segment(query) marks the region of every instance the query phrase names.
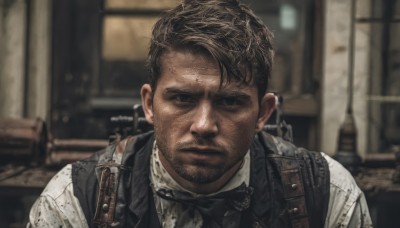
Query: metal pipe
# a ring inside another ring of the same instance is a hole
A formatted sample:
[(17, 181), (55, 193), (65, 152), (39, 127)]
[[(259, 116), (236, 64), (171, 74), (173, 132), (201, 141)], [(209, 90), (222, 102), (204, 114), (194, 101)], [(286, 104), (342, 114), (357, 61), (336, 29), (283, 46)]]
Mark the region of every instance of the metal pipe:
[(356, 0), (352, 0), (351, 12), (349, 45), (349, 49), (348, 88), (348, 100), (346, 113), (344, 122), (342, 124), (339, 131), (338, 144), (338, 148), (337, 152), (334, 157), (338, 161), (345, 167), (354, 175), (358, 172), (358, 168), (361, 163), (361, 157), (357, 153), (357, 131), (353, 113), (353, 91), (354, 71), (355, 27)]
[(30, 55), (30, 36), (31, 30), (30, 26), (31, 8), (31, 0), (25, 0), (25, 41), (24, 62), (24, 85), (23, 106), (23, 117), (28, 117), (29, 95), (29, 71), (30, 59), (29, 61)]
[(350, 28), (349, 45), (348, 70), (348, 94), (347, 113), (350, 113), (349, 114), (353, 112), (353, 94), (354, 74), (354, 60), (355, 52), (354, 54), (355, 44), (355, 26), (356, 6), (356, 0), (352, 0), (350, 20), (350, 24), (351, 26)]

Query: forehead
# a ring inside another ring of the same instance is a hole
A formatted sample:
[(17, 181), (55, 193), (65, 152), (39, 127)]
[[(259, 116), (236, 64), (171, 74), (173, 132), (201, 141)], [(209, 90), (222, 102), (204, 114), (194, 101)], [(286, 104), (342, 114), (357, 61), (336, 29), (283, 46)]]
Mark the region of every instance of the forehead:
[(161, 60), (162, 74), (172, 70), (184, 69), (187, 71), (193, 71), (204, 73), (210, 72), (211, 73), (215, 73), (216, 70), (220, 74), (218, 63), (210, 56), (206, 54), (202, 53), (193, 53), (189, 51), (185, 50), (180, 50), (178, 51), (168, 51), (162, 55)]
[[(218, 62), (208, 54), (203, 52), (193, 52), (189, 50), (174, 50), (166, 52), (162, 55), (161, 60), (161, 69), (160, 80), (168, 78), (168, 80), (194, 79), (198, 82), (209, 80), (217, 81), (219, 87), (231, 87), (231, 86), (244, 88), (247, 87), (254, 87), (254, 84), (236, 80), (234, 77), (230, 76), (231, 80), (224, 78), (222, 85), (221, 82), (222, 76), (221, 69)], [(251, 77), (249, 72), (243, 71), (249, 77)]]

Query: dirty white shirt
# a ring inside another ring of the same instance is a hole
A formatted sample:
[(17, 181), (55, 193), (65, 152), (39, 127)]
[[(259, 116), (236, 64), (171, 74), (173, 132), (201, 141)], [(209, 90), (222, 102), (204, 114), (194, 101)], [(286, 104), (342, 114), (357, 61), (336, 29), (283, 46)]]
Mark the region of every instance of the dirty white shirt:
[[(181, 186), (171, 177), (162, 164), (159, 158), (159, 152), (155, 143), (154, 142), (150, 165), (150, 175), (156, 208), (157, 213), (162, 227), (187, 227), (198, 228), (202, 227), (203, 219), (201, 215), (198, 211), (194, 211), (194, 216), (184, 216), (185, 214), (190, 213), (188, 210), (184, 210), (184, 206), (180, 203), (164, 199), (158, 196), (155, 192), (161, 189), (168, 189), (186, 192), (195, 197), (202, 197), (215, 195), (219, 193), (231, 190), (238, 187), (244, 183), (247, 186), (249, 186), (250, 178), (250, 149), (247, 153), (240, 168), (230, 180), (218, 191), (214, 193), (206, 195), (202, 194), (197, 194), (186, 189)], [(224, 225), (231, 223), (235, 224), (234, 220), (240, 217), (241, 212), (233, 210), (225, 212), (224, 221)], [(232, 225), (225, 225), (228, 227), (232, 227)]]
[[(71, 175), (72, 166), (67, 164), (59, 173), (54, 176), (38, 199), (34, 204), (31, 210), (27, 227), (38, 227), (42, 228), (49, 227), (63, 227), (84, 228), (88, 227), (85, 217), (79, 203), (78, 199), (74, 196)], [(362, 227), (364, 228), (373, 227), (371, 222), (367, 205), (362, 191), (359, 189), (350, 173), (337, 162), (328, 156), (322, 153), (329, 165), (330, 173), (330, 192), (329, 207), (324, 228), (339, 227)], [(166, 223), (162, 221), (162, 223), (169, 227)]]

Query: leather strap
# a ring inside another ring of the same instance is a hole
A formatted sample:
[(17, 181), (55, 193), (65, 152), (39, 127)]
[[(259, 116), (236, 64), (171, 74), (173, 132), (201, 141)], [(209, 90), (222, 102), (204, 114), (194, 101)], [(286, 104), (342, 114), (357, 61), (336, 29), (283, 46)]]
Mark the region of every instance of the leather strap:
[(111, 161), (106, 161), (100, 162), (96, 166), (96, 174), (98, 174), (99, 185), (97, 194), (96, 207), (93, 223), (97, 224), (98, 227), (104, 228), (119, 227), (120, 223), (115, 220), (115, 214), (117, 194), (120, 176), (122, 172), (126, 170), (130, 170), (130, 168), (123, 165), (121, 165), (122, 157), (127, 145), (128, 140), (132, 140), (132, 137), (119, 141), (115, 141), (114, 151)]
[(279, 158), (281, 165), (281, 178), (283, 186), (284, 193), (284, 197), (287, 203), (287, 212), (289, 216), (293, 228), (309, 228), (309, 221), (307, 209), (304, 189), (303, 182), (300, 169), (299, 160), (295, 159), (283, 158)]

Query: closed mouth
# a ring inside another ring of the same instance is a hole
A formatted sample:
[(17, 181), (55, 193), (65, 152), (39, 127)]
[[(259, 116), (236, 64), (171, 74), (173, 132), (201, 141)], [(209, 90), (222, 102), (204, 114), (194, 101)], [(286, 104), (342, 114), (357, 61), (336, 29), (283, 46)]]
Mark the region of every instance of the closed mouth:
[(223, 155), (223, 152), (220, 150), (212, 148), (206, 148), (192, 147), (188, 147), (190, 148), (185, 148), (179, 149), (182, 151), (188, 153), (200, 154), (202, 155), (215, 156), (219, 155), (219, 156)]

